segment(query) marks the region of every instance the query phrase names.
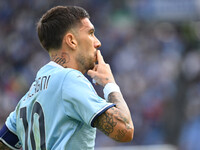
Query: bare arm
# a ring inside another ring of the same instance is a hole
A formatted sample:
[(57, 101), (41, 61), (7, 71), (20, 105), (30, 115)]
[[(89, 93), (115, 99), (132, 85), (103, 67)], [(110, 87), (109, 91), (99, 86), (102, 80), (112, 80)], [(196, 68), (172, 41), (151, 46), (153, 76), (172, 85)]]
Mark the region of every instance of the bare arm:
[[(108, 101), (117, 105), (116, 106), (109, 109), (98, 117), (94, 122), (94, 126), (96, 127), (108, 136), (116, 141), (125, 142), (131, 141), (133, 137), (134, 129), (129, 109), (121, 93), (119, 92), (111, 92), (108, 97)], [(98, 50), (97, 55), (98, 65), (96, 65), (94, 69), (88, 71), (88, 75), (90, 75), (96, 82), (104, 87), (107, 83), (115, 83), (114, 77), (113, 76), (109, 65), (105, 63), (102, 56)]]
[[(105, 134), (111, 138), (117, 141), (122, 142), (128, 142), (132, 140), (134, 131), (132, 121), (129, 114), (127, 114), (123, 111), (123, 107), (121, 107), (121, 109), (117, 107), (118, 106), (120, 105), (115, 105), (117, 106), (109, 109), (101, 115), (95, 120), (94, 125), (96, 127), (100, 130)], [(120, 93), (114, 92), (109, 95), (109, 100), (116, 104), (116, 99), (119, 100), (121, 96)]]
[(0, 141), (0, 150), (12, 150), (4, 144)]

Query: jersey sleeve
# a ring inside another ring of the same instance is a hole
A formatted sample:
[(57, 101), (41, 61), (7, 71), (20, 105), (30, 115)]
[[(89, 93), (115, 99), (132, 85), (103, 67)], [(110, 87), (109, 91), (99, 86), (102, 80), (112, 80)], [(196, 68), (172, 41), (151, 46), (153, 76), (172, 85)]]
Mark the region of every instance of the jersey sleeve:
[(14, 133), (16, 133), (16, 112), (14, 111), (12, 112), (11, 112), (6, 121), (6, 125), (9, 129), (10, 130)]
[(6, 145), (12, 149), (20, 149), (21, 147), (21, 143), (16, 133), (16, 118), (15, 111), (11, 113), (10, 113), (9, 117), (7, 119), (5, 124), (1, 130), (0, 131), (0, 140)]
[(84, 122), (89, 125), (93, 126), (93, 123), (96, 118), (97, 117), (108, 109), (116, 105), (112, 104), (114, 103), (109, 103), (105, 100), (98, 96), (95, 90), (92, 85), (84, 75), (79, 72), (74, 70), (75, 71), (72, 71), (67, 75), (63, 84), (63, 90), (62, 97), (63, 95), (64, 105), (65, 109), (68, 116), (78, 120)]

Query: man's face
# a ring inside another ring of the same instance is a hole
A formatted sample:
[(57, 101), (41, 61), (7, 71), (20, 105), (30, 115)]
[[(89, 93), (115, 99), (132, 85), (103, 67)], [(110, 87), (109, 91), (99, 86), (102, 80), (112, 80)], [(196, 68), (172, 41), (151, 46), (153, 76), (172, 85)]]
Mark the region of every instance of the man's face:
[(82, 25), (79, 27), (78, 28), (78, 33), (76, 37), (77, 39), (78, 46), (77, 51), (76, 60), (78, 64), (79, 69), (84, 73), (88, 71), (89, 69), (93, 69), (96, 61), (97, 61), (96, 52), (97, 54), (97, 47), (98, 49), (101, 45), (100, 41), (95, 37), (94, 32), (94, 27), (88, 18), (85, 18), (81, 20)]

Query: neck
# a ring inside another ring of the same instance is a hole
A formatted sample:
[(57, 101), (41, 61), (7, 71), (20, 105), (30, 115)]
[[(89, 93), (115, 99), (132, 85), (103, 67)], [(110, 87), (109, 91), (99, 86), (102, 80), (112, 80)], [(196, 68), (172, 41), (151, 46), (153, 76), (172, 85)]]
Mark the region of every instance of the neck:
[(74, 57), (73, 56), (73, 55), (68, 52), (60, 50), (56, 51), (56, 50), (54, 51), (50, 51), (49, 53), (51, 61), (53, 61), (62, 66), (65, 68), (70, 68), (81, 71), (83, 73), (79, 68)]
[(72, 62), (70, 61), (72, 61), (70, 57), (69, 53), (61, 51), (53, 51), (49, 52), (49, 53), (51, 61), (53, 61), (62, 66), (65, 68), (70, 68)]

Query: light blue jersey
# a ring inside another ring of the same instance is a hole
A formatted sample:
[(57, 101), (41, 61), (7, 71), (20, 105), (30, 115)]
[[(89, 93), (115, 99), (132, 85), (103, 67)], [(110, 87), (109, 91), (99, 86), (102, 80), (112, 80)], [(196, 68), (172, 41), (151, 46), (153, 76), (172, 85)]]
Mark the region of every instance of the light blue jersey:
[(6, 127), (18, 136), (22, 144), (24, 150), (38, 150), (42, 149), (51, 150), (93, 150), (95, 143), (96, 129), (92, 127), (93, 122), (95, 118), (115, 104), (109, 103), (97, 95), (92, 85), (82, 73), (76, 70), (63, 67), (51, 61), (51, 62), (41, 68), (38, 72), (35, 80), (30, 89), (18, 104), (14, 112), (12, 112), (6, 121)]

